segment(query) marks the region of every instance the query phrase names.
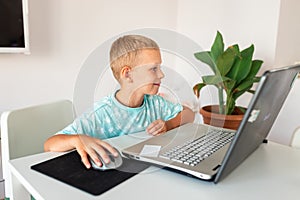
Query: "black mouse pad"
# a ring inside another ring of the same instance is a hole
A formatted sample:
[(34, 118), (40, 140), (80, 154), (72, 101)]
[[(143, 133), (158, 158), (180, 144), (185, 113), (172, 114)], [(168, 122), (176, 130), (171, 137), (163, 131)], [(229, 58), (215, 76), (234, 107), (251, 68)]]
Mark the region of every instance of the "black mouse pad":
[(82, 163), (79, 154), (75, 151), (71, 152), (63, 155), (43, 162), (35, 165), (31, 166), (31, 170), (32, 169), (49, 176), (82, 190), (94, 195), (99, 195), (119, 184), (130, 178), (149, 167), (149, 164), (125, 158), (123, 158), (123, 163), (120, 168), (106, 171), (102, 171), (91, 169), (86, 169)]

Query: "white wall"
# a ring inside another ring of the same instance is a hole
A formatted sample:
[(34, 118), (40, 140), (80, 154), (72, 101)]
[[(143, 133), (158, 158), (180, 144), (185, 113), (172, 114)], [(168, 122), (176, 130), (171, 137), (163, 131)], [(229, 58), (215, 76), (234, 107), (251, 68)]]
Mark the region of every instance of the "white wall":
[[(275, 57), (275, 62), (276, 66), (281, 66), (293, 64), (300, 63), (300, 28), (299, 24), (300, 14), (299, 15), (300, 1), (298, 0), (282, 0), (281, 2), (280, 15), (278, 27), (277, 45)], [(300, 79), (297, 79), (292, 90), (289, 95), (273, 127), (272, 127), (270, 139), (277, 142), (285, 144), (289, 144), (292, 136), (297, 127), (300, 127), (300, 107), (299, 103), (300, 97)]]
[(212, 0), (208, 1), (202, 0), (178, 0), (178, 30), (187, 35), (199, 43), (205, 49), (210, 49), (212, 43), (218, 29), (222, 33), (225, 45), (231, 45), (237, 43), (243, 48), (250, 46), (252, 43), (255, 44), (255, 58), (265, 60), (264, 69), (269, 68), (274, 64), (278, 23), (280, 3), (280, 0), (254, 0), (250, 1), (242, 0), (228, 0), (224, 1), (218, 0)]
[[(297, 25), (299, 2), (295, 0), (254, 0), (250, 1), (242, 0), (162, 0), (154, 0), (150, 1), (132, 0), (123, 1), (115, 0), (108, 1), (102, 0), (29, 0), (29, 26), (31, 55), (17, 54), (0, 54), (0, 89), (1, 93), (0, 104), (0, 111), (64, 98), (72, 99), (74, 86), (77, 76), (82, 64), (91, 52), (99, 45), (106, 40), (117, 34), (134, 29), (146, 27), (158, 27), (167, 29), (176, 30), (194, 40), (206, 50), (210, 47), (217, 30), (222, 32), (226, 46), (238, 42), (243, 49), (252, 43), (256, 45), (255, 58), (264, 60), (263, 70), (292, 62), (299, 56), (299, 47), (293, 44), (299, 42), (298, 36), (300, 31)], [(245, 102), (252, 96), (247, 96), (240, 102)], [(278, 141), (286, 143), (286, 139), (279, 138)], [(286, 30), (293, 31), (291, 35)], [(292, 45), (294, 51), (289, 50)], [(286, 57), (292, 54), (291, 59)]]
[(275, 63), (277, 66), (281, 66), (289, 64), (293, 64), (296, 62), (300, 63), (300, 28), (299, 23), (300, 15), (299, 17), (300, 0), (281, 0), (280, 15), (278, 27), (278, 32), (277, 43)]
[(162, 1), (158, 0), (147, 1), (133, 0), (122, 1), (114, 0), (109, 1), (101, 0), (42, 0), (29, 0), (29, 23), (31, 55), (15, 54), (0, 54), (0, 89), (1, 93), (0, 104), (0, 112), (8, 109), (46, 102), (63, 98), (72, 99), (73, 91), (76, 78), (82, 64), (92, 50), (94, 49), (104, 41), (117, 34), (130, 30), (145, 27), (161, 27), (171, 29), (176, 29), (176, 21), (177, 3), (173, 0), (166, 0)]

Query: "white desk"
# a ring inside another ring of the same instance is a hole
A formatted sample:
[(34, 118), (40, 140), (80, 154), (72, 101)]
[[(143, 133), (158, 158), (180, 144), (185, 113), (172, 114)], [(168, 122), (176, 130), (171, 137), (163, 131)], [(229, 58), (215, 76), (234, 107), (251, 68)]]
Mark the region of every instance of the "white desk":
[[(10, 163), (10, 167), (13, 178), (15, 199), (20, 200), (24, 200), (24, 198), (17, 198), (19, 194), (26, 193), (29, 197), (28, 192), (34, 196), (37, 200), (63, 200), (70, 199), (74, 200), (103, 199), (113, 200), (128, 199), (141, 199), (145, 200), (164, 199), (206, 199), (213, 200), (228, 199), (232, 200), (275, 199), (283, 199), (287, 200), (300, 198), (300, 149), (296, 149), (270, 142), (267, 144), (262, 144), (252, 155), (221, 182), (217, 184), (203, 181), (173, 172), (161, 169), (155, 167), (151, 167), (146, 170), (99, 196), (94, 196), (35, 171), (30, 169), (30, 166), (56, 156), (61, 155), (61, 153), (44, 153), (12, 160)], [(122, 148), (141, 140), (126, 136), (117, 140), (111, 140), (112, 145)]]

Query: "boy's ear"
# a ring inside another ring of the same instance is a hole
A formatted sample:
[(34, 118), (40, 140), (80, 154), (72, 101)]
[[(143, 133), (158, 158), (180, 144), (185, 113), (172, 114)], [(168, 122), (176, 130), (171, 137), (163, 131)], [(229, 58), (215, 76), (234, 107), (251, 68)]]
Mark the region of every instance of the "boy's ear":
[(131, 82), (131, 74), (130, 76), (131, 67), (127, 66), (124, 66), (121, 70), (120, 74), (121, 72), (121, 77), (124, 79), (130, 80)]

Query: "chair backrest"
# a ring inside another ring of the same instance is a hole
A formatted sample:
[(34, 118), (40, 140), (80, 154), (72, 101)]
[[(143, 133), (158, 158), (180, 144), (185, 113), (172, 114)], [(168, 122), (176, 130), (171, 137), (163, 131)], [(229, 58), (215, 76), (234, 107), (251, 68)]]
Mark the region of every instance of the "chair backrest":
[(291, 144), (290, 144), (291, 146), (296, 148), (300, 148), (300, 127), (298, 127), (294, 132), (291, 140)]
[(74, 118), (73, 105), (71, 101), (67, 100), (62, 100), (60, 101), (54, 102), (46, 104), (33, 106), (4, 112), (1, 116), (1, 137), (2, 159), (3, 176), (5, 180), (5, 189), (6, 197), (9, 197), (11, 193), (10, 182), (11, 182), (8, 167), (8, 161), (17, 158), (42, 152), (44, 151), (43, 145), (47, 138), (48, 138), (72, 122)]

